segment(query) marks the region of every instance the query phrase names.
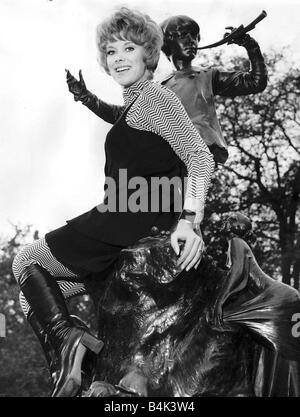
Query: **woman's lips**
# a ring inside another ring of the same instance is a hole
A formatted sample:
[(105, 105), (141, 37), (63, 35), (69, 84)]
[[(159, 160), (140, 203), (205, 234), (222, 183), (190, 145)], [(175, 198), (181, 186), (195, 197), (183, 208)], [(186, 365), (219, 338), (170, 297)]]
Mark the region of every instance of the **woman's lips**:
[(131, 68), (128, 66), (124, 66), (120, 67), (118, 67), (114, 70), (118, 73), (121, 73), (129, 70)]

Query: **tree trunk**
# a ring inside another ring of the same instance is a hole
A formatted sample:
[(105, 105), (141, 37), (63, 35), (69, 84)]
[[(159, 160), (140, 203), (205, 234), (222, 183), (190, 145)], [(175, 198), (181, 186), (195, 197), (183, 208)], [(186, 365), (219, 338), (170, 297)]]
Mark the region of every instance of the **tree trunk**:
[(294, 282), (294, 286), (299, 292), (300, 288), (300, 256), (298, 251), (298, 256), (295, 263), (294, 263), (293, 267), (293, 271), (292, 276)]
[(294, 258), (294, 234), (290, 233), (286, 218), (280, 221), (279, 238), (280, 242), (281, 254), (281, 263), (282, 281), (286, 284), (291, 285), (291, 269)]

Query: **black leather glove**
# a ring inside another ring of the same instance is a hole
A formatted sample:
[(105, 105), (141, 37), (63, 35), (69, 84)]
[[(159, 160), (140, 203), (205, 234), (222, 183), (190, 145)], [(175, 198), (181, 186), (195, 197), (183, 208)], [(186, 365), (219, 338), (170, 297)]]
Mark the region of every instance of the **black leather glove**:
[[(237, 44), (237, 45), (245, 47), (245, 48), (253, 46), (253, 47), (257, 45), (258, 46), (257, 42), (252, 38), (250, 36), (248, 33), (246, 33), (242, 35), (241, 36), (231, 40), (226, 44)], [(234, 31), (237, 29), (231, 26), (224, 29), (229, 30), (231, 31), (229, 32), (225, 32), (225, 34), (223, 35), (223, 39), (224, 38), (229, 35)]]
[[(267, 82), (267, 70), (262, 53), (261, 53), (260, 48), (257, 42), (247, 34), (245, 34), (227, 43), (234, 43), (244, 47), (247, 51), (248, 56), (251, 63), (251, 71), (233, 71), (229, 72), (216, 70), (213, 71), (212, 85), (214, 96), (216, 94), (227, 97), (233, 97), (241, 95), (253, 94), (261, 92), (266, 88)], [(235, 28), (231, 27), (227, 27), (231, 32), (226, 32), (224, 37), (229, 35)]]
[(93, 112), (98, 116), (104, 120), (109, 123), (114, 124), (124, 109), (122, 106), (111, 105), (106, 103), (101, 100), (95, 95), (88, 90), (87, 90), (85, 82), (82, 75), (82, 71), (79, 69), (79, 81), (71, 74), (69, 70), (65, 69), (66, 73), (66, 79), (68, 86), (69, 91), (73, 94), (75, 101), (79, 101)]
[(66, 80), (68, 85), (69, 91), (73, 94), (75, 102), (76, 101), (84, 101), (87, 95), (88, 91), (86, 87), (86, 85), (82, 75), (82, 71), (80, 69), (79, 72), (79, 80), (78, 80), (71, 74), (69, 70), (66, 69)]

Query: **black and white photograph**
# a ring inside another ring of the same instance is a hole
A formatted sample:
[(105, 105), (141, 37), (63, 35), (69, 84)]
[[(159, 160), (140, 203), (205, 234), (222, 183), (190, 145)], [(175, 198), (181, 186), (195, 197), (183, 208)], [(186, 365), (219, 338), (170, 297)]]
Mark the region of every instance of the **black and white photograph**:
[(1, 0), (0, 7), (0, 328), (0, 397), (101, 397), (104, 412), (137, 414), (173, 412), (198, 414), (198, 397), (300, 397), (300, 0), (151, 0)]

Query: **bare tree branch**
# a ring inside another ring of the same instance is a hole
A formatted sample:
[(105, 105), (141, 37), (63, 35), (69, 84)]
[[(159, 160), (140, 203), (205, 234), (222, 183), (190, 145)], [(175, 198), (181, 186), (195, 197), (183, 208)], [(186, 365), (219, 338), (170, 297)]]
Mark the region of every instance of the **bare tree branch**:
[(281, 130), (289, 144), (300, 156), (300, 149), (299, 149), (293, 144), (291, 139), (287, 133), (286, 134), (286, 130), (281, 122), (277, 119), (278, 120), (274, 120), (274, 122)]
[(277, 176), (277, 181), (278, 187), (281, 191), (282, 186), (281, 188), (281, 180), (280, 169), (277, 155), (275, 155), (274, 160), (276, 168)]
[(252, 178), (248, 176), (243, 175), (239, 173), (235, 170), (229, 166), (227, 165), (225, 165), (224, 168), (228, 171), (233, 173), (240, 179), (242, 179), (250, 182), (251, 183), (256, 183), (256, 181)]
[(277, 243), (278, 244), (280, 242), (278, 238), (276, 238), (273, 236), (271, 236), (260, 230), (261, 231), (257, 232), (257, 235), (261, 236)]

